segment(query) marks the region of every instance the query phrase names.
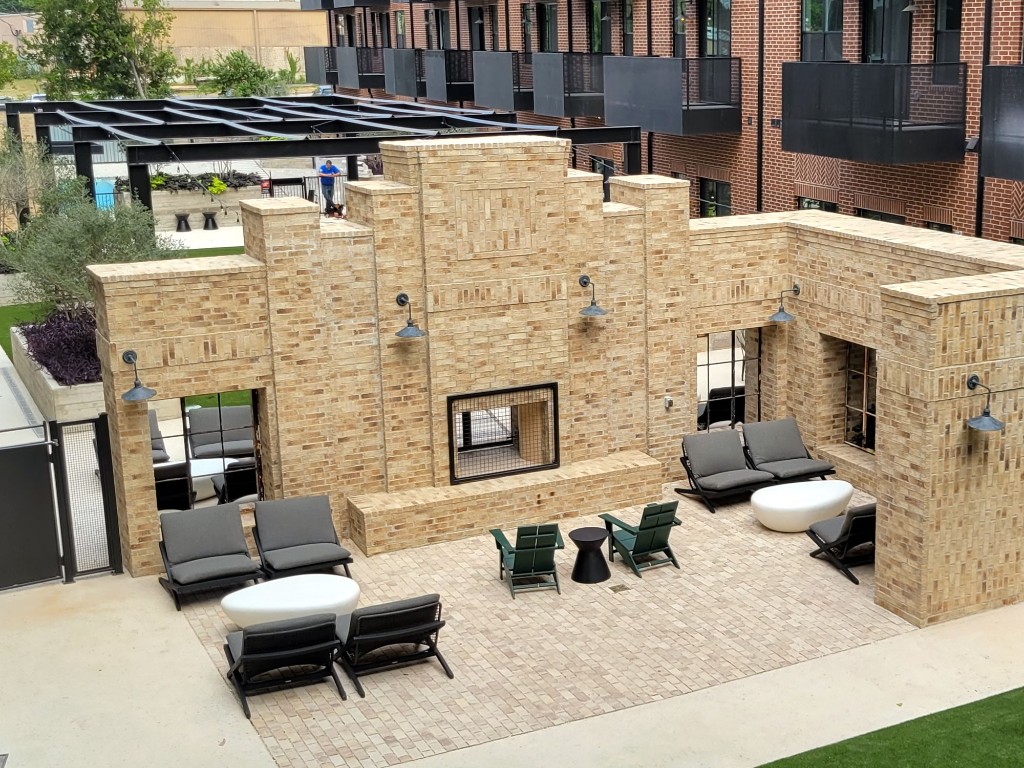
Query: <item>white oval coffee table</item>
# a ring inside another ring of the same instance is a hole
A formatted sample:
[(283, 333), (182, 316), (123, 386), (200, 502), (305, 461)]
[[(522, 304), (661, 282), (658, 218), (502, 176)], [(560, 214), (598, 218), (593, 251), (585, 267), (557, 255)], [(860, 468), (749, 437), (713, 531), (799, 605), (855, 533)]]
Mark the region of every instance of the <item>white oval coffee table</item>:
[(751, 497), (751, 504), (756, 518), (764, 527), (781, 532), (804, 532), (814, 523), (837, 516), (845, 510), (853, 495), (853, 486), (848, 482), (840, 480), (829, 480), (782, 484), (758, 490)]
[(349, 616), (356, 607), (361, 590), (354, 580), (343, 576), (324, 574), (303, 574), (266, 581), (231, 593), (222, 598), (221, 605), (226, 615), (242, 628), (259, 623), (295, 618), (321, 613), (332, 613), (338, 616)]

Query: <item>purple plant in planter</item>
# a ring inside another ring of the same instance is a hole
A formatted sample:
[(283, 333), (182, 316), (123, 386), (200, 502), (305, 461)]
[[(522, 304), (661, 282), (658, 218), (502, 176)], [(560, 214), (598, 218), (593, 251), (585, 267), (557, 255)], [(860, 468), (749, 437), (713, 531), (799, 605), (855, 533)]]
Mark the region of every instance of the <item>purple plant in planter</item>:
[(29, 357), (49, 372), (57, 382), (63, 385), (72, 385), (99, 382), (101, 378), (100, 363), (96, 353), (95, 320), (88, 312), (71, 313), (57, 309), (41, 322), (22, 325), (20, 329), (25, 338)]

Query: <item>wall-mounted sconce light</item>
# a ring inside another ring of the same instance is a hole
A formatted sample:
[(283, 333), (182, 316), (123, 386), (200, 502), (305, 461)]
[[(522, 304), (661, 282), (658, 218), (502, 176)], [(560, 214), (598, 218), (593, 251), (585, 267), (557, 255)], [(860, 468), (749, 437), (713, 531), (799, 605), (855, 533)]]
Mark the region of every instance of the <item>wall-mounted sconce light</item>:
[(140, 381), (137, 369), (137, 353), (133, 350), (126, 350), (122, 355), (122, 361), (133, 366), (134, 376), (134, 384), (132, 388), (126, 392), (122, 394), (122, 399), (128, 402), (138, 402), (150, 399), (157, 394), (156, 390), (143, 386)]
[(780, 305), (778, 311), (769, 318), (769, 322), (780, 323), (788, 323), (795, 319), (794, 315), (786, 311), (784, 305), (784, 295), (791, 292), (794, 296), (799, 296), (801, 291), (799, 284), (794, 284), (792, 289), (786, 289), (780, 292)]
[(611, 16), (607, 13), (606, 13), (600, 17), (600, 21), (602, 22), (611, 21)]
[(983, 388), (987, 393), (985, 406), (981, 415), (973, 417), (967, 420), (967, 426), (974, 430), (986, 432), (1001, 431), (1005, 426), (1003, 422), (992, 416), (990, 412), (991, 390), (988, 386), (982, 384), (978, 374), (971, 374), (968, 378), (966, 383), (969, 390), (974, 390), (978, 387)]
[(476, 25), (483, 25), (485, 21), (481, 18), (476, 18), (473, 23)]
[(407, 293), (402, 292), (397, 295), (396, 300), (397, 305), (401, 307), (408, 307), (408, 314), (407, 325), (395, 334), (401, 338), (419, 338), (425, 336), (426, 332), (418, 328), (412, 319), (411, 306), (411, 301)]
[(590, 287), (592, 290), (592, 296), (590, 305), (581, 310), (579, 314), (586, 317), (592, 317), (603, 316), (607, 314), (605, 310), (599, 307), (596, 302), (596, 289), (591, 279), (588, 275), (581, 275), (578, 281), (580, 286), (584, 288)]
[(913, 13), (919, 10), (919, 6), (916, 4), (915, 0), (910, 0), (907, 5), (903, 8), (901, 12), (906, 13)]

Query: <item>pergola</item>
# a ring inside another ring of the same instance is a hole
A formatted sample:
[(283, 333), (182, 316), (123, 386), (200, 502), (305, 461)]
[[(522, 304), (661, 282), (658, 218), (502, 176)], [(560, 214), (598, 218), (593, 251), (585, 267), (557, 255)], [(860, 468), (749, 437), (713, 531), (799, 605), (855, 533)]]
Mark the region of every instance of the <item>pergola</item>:
[(120, 141), (125, 149), (130, 189), (146, 207), (152, 207), (149, 167), (150, 163), (218, 161), (321, 156), (346, 156), (349, 179), (357, 179), (357, 156), (379, 152), (379, 142), (450, 135), (475, 136), (509, 133), (556, 136), (569, 139), (573, 145), (622, 144), (625, 174), (640, 172), (640, 127), (611, 127), (569, 128), (515, 123), (516, 115), (485, 109), (466, 109), (423, 103), (332, 95), (324, 96), (267, 98), (260, 97), (193, 99), (172, 98), (140, 100), (17, 102), (6, 104), (8, 129), (20, 137), (19, 114), (34, 113), (37, 139), (54, 148), (49, 128), (62, 125), (71, 129), (76, 173), (88, 179), (90, 192), (94, 180), (93, 147), (96, 142)]

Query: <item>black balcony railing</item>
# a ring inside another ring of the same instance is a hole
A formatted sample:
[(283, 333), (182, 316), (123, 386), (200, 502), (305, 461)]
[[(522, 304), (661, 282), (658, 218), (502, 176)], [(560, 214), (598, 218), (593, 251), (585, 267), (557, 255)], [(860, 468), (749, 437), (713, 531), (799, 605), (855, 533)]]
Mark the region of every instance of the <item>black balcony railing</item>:
[(473, 51), (465, 50), (424, 50), (423, 61), (426, 80), (426, 95), (428, 99), (436, 101), (465, 101), (474, 99), (473, 61)]
[(474, 100), (477, 105), (512, 111), (533, 109), (533, 79), (532, 54), (512, 51), (501, 52), (491, 51), (473, 51)]
[(962, 159), (965, 151), (966, 64), (855, 64), (843, 62), (788, 62), (783, 64), (782, 123), (782, 149), (789, 151), (877, 164), (905, 164), (956, 161)]
[(384, 6), (380, 10), (385, 10), (388, 4), (388, 0), (300, 0), (300, 10), (306, 10), (323, 11), (325, 10)]
[(586, 53), (535, 53), (532, 60), (534, 83), (534, 110), (540, 114), (561, 117), (604, 116), (604, 91), (605, 85), (604, 70), (606, 55)]
[(304, 52), (306, 79), (309, 83), (338, 85), (338, 73), (336, 49), (332, 47), (305, 47)]
[(358, 47), (339, 47), (334, 49), (337, 57), (338, 85), (346, 88), (357, 89), (384, 88), (384, 49), (380, 48)]
[(384, 55), (385, 91), (390, 94), (414, 97), (424, 97), (426, 93), (426, 80), (422, 49), (396, 48), (386, 48), (382, 50)]
[(646, 131), (682, 136), (691, 135), (737, 133), (741, 131), (741, 62), (739, 58), (714, 57), (687, 59), (647, 57), (608, 57), (605, 66), (605, 120), (610, 125), (639, 125)]
[(982, 122), (980, 167), (982, 176), (1024, 181), (1024, 65), (1008, 66), (986, 66), (983, 71), (983, 81), (981, 107)]

